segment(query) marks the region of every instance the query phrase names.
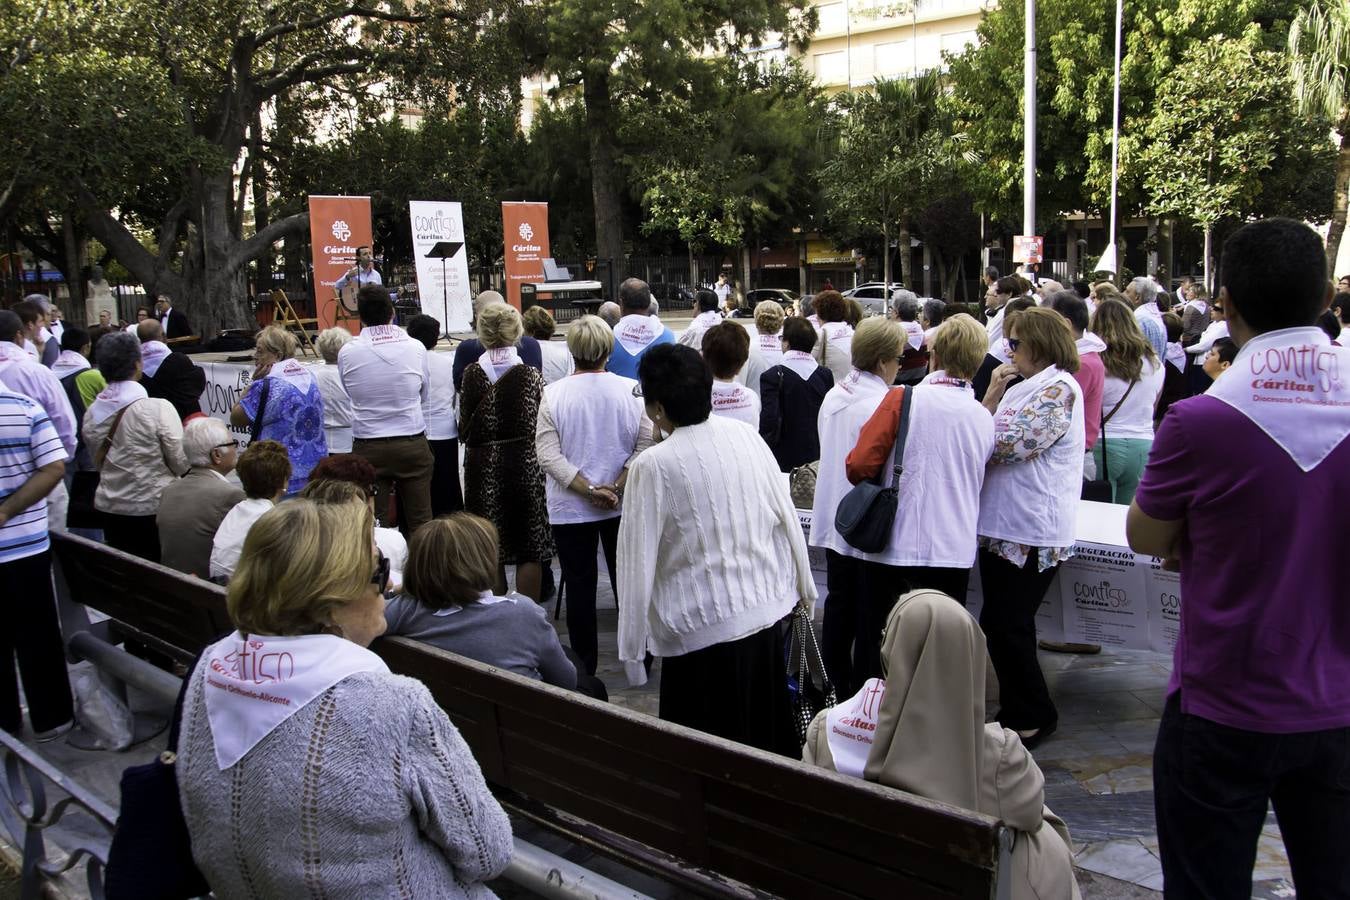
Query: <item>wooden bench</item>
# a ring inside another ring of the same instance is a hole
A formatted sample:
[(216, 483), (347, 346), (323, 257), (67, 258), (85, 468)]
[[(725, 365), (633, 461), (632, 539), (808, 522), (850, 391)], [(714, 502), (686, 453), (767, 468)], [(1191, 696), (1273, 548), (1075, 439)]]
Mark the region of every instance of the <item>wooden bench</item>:
[[(509, 810), (563, 836), (700, 895), (713, 897), (894, 898), (1007, 898), (1010, 894), (1007, 864), (1012, 834), (997, 820), (812, 767), (543, 684), (406, 639), (384, 638), (372, 645), (394, 671), (423, 681), (466, 739), (499, 800)], [(142, 640), (186, 660), (232, 628), (224, 618), (224, 590), (73, 535), (53, 533), (53, 548), (76, 599), (105, 612)]]

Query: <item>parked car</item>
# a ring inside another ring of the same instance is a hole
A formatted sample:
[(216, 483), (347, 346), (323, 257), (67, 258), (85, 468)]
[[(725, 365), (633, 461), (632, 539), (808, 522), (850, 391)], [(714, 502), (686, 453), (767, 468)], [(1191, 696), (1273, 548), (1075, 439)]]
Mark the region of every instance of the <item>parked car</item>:
[(841, 292), (844, 297), (857, 300), (863, 308), (866, 315), (880, 315), (886, 313), (886, 300), (890, 292), (904, 287), (903, 283), (897, 280), (889, 283), (889, 292), (887, 284), (880, 282), (867, 282), (850, 289)]
[(762, 288), (746, 292), (744, 308), (746, 314), (753, 315), (753, 311), (760, 302), (770, 300), (777, 302), (786, 309), (790, 309), (799, 297), (798, 293), (789, 289), (775, 288)]
[(683, 284), (654, 282), (649, 284), (652, 296), (660, 305), (662, 309), (691, 309), (694, 304), (694, 294), (691, 288)]

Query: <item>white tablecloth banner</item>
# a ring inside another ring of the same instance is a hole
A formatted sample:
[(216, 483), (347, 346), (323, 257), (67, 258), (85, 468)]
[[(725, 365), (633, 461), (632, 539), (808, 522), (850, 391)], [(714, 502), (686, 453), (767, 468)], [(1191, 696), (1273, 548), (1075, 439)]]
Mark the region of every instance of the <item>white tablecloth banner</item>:
[[(1093, 643), (1106, 647), (1170, 652), (1177, 639), (1180, 605), (1179, 575), (1163, 571), (1157, 558), (1135, 554), (1126, 544), (1124, 526), (1127, 506), (1081, 501), (1074, 557), (1062, 564), (1043, 601), (1037, 617), (1038, 635), (1045, 640)], [(977, 618), (983, 605), (983, 594), (977, 565), (972, 569), (965, 606)], [(823, 602), (826, 596), (824, 552), (812, 547), (812, 568)], [(812, 512), (798, 509), (800, 522), (809, 540)]]

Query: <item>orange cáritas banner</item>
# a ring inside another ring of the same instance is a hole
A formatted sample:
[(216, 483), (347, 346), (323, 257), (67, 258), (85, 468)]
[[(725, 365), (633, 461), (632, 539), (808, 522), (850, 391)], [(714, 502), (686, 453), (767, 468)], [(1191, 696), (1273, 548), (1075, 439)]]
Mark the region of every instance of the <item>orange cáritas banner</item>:
[(502, 207), (505, 271), (508, 303), (521, 309), (521, 283), (544, 281), (543, 259), (551, 256), (548, 226), (548, 206), (546, 202), (521, 202), (503, 201)]
[[(310, 229), (317, 318), (320, 330), (334, 326), (339, 308), (336, 298), (335, 282), (355, 265), (357, 247), (372, 245), (371, 203), (369, 196), (333, 196), (311, 195), (309, 199)], [(352, 319), (343, 323), (350, 331), (359, 332), (359, 321)]]

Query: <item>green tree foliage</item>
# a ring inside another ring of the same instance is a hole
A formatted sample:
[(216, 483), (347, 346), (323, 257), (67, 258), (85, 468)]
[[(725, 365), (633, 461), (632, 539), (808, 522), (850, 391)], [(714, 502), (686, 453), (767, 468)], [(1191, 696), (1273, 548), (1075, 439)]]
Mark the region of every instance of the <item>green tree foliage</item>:
[(645, 219), (641, 226), (643, 233), (673, 232), (696, 253), (711, 244), (737, 248), (746, 241), (761, 243), (783, 237), (794, 224), (811, 219), (818, 194), (814, 179), (821, 161), (819, 131), (828, 119), (825, 99), (796, 62), (762, 67), (735, 57), (705, 62), (695, 73), (699, 76), (692, 89), (665, 103), (653, 104), (634, 99), (622, 105), (619, 137), (635, 191), (640, 194)]
[(1289, 45), (1296, 96), (1302, 109), (1324, 117), (1334, 124), (1340, 138), (1333, 193), (1332, 216), (1327, 238), (1327, 257), (1329, 270), (1334, 266), (1347, 221), (1347, 208), (1350, 204), (1350, 9), (1344, 0), (1316, 0), (1298, 13), (1289, 31)]
[(1331, 149), (1322, 137), (1327, 132), (1300, 120), (1291, 98), (1287, 66), (1282, 54), (1264, 49), (1249, 36), (1244, 39), (1223, 38), (1192, 45), (1160, 87), (1140, 160), (1150, 213), (1175, 217), (1209, 231), (1225, 219), (1244, 217), (1263, 208), (1271, 172), (1282, 160), (1318, 158), (1325, 173)]
[[(1098, 211), (1109, 207), (1114, 39), (1114, 6), (1073, 0), (1038, 0), (1037, 180), (1038, 214), (1042, 222), (1075, 210)], [(1125, 5), (1124, 44), (1121, 79), (1120, 204), (1127, 214), (1141, 212), (1149, 202), (1145, 153), (1163, 126), (1154, 124), (1161, 89), (1178, 79), (1178, 68), (1193, 45), (1208, 43), (1225, 35), (1241, 39), (1254, 51), (1280, 49), (1296, 9), (1295, 0), (1135, 0)], [(1021, 206), (1023, 4), (1005, 3), (989, 11), (979, 27), (979, 46), (950, 61), (951, 106), (959, 128), (968, 134), (974, 162), (966, 177), (980, 209), (1004, 221), (1016, 221)], [(1267, 176), (1283, 179), (1285, 197), (1310, 195), (1294, 182), (1317, 183), (1325, 171), (1299, 167), (1308, 160), (1295, 154), (1286, 158), (1291, 171), (1278, 171), (1273, 163)], [(1282, 199), (1267, 191), (1263, 199), (1275, 205)]]
[[(55, 4), (39, 0), (11, 0), (4, 7), (6, 101), (16, 121), (39, 121), (51, 114), (54, 127), (41, 138), (58, 144), (60, 153), (20, 145), (4, 164), (24, 167), (6, 179), (15, 193), (43, 206), (48, 220), (65, 208), (76, 208), (86, 228), (151, 291), (172, 292), (203, 333), (243, 323), (244, 266), (283, 237), (304, 233), (304, 214), (244, 223), (248, 187), (268, 175), (269, 115), (275, 102), (305, 103), (312, 112), (354, 108), (372, 119), (418, 84), (426, 97), (466, 95), (513, 83), (500, 42), (506, 31), (488, 13), (487, 0), (466, 0), (451, 6), (432, 0), (412, 0), (392, 6), (347, 0), (222, 0), (207, 4), (178, 0), (148, 0)], [(148, 230), (156, 236), (148, 248), (138, 236)], [(496, 0), (498, 14), (510, 11)]]
[(892, 280), (890, 238), (898, 237), (904, 284), (914, 285), (909, 238), (917, 214), (947, 190), (963, 137), (952, 135), (951, 124), (938, 103), (943, 90), (941, 75), (930, 71), (912, 79), (877, 82), (869, 89), (837, 97), (840, 114), (837, 145), (822, 168), (820, 177), (829, 230), (843, 238), (880, 234), (883, 239), (885, 280)]
[(517, 21), (525, 57), (535, 69), (557, 77), (562, 94), (579, 89), (585, 113), (598, 255), (621, 262), (624, 256), (623, 171), (618, 133), (620, 105), (631, 99), (653, 103), (678, 102), (691, 79), (684, 73), (708, 54), (735, 53), (762, 44), (771, 35), (787, 44), (803, 46), (815, 28), (816, 16), (806, 0), (632, 0), (623, 4), (607, 0), (544, 0), (527, 6)]

